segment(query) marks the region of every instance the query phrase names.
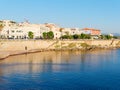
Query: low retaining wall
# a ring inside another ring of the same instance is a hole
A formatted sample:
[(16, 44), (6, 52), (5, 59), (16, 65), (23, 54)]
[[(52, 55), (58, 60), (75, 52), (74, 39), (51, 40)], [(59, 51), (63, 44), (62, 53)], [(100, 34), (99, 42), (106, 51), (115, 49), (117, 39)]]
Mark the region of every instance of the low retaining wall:
[(102, 46), (112, 46), (116, 47), (120, 41), (120, 40), (8, 40), (4, 41), (6, 40), (1, 40), (0, 43), (0, 51), (10, 51), (23, 50), (27, 50), (42, 49), (56, 49), (56, 47), (54, 46), (59, 45), (61, 46), (61, 43), (63, 47), (65, 44), (72, 44), (70, 43), (78, 44), (85, 43), (89, 45)]

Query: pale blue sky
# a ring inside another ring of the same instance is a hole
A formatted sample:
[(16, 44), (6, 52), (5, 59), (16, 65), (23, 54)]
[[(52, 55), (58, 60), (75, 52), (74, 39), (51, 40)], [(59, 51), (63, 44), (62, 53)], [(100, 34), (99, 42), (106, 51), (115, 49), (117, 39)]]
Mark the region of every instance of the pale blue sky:
[(54, 23), (62, 27), (80, 27), (78, 28), (90, 27), (94, 28), (101, 29), (104, 34), (106, 32), (111, 33), (115, 32), (120, 33), (120, 0), (0, 0), (0, 18), (1, 20), (6, 19), (14, 20), (20, 22), (24, 21), (24, 19), (26, 19), (33, 23)]

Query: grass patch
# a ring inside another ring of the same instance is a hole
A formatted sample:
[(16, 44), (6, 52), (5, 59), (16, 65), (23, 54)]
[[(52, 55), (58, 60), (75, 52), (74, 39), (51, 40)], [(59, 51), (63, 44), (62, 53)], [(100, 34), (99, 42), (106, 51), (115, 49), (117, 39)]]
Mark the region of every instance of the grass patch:
[(85, 48), (89, 47), (89, 45), (85, 43), (81, 43), (81, 45), (84, 49)]
[(76, 47), (76, 43), (70, 43), (68, 46), (68, 48), (72, 48)]

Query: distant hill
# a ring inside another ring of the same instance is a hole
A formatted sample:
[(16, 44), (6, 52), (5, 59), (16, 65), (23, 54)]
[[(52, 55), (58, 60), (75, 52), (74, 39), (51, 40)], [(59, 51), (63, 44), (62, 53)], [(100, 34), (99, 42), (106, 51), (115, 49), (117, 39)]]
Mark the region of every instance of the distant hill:
[(118, 33), (113, 33), (114, 36), (120, 36), (120, 34)]
[[(110, 33), (113, 34), (115, 36), (120, 36), (120, 33)], [(103, 35), (107, 35), (109, 33), (102, 33)]]

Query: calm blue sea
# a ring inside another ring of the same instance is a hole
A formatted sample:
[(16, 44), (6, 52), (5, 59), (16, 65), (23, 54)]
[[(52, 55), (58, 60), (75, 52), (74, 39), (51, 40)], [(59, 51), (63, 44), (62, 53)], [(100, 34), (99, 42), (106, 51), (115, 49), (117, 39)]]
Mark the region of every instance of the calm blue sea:
[(114, 50), (104, 50), (88, 52), (73, 51), (53, 52), (45, 52), (22, 55), (9, 57), (9, 58), (0, 61), (0, 90), (120, 90), (120, 49)]

